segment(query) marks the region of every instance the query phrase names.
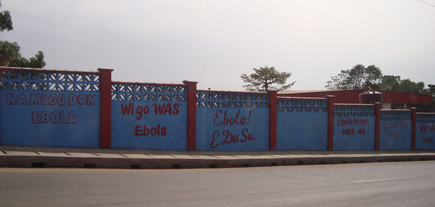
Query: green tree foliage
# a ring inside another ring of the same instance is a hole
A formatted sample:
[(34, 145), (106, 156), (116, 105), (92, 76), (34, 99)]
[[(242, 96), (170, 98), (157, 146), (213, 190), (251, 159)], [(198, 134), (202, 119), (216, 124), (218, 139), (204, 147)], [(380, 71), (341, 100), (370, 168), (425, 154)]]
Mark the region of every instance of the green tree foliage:
[(44, 55), (42, 51), (38, 51), (35, 55), (36, 56), (29, 58), (31, 59), (27, 59), (21, 56), (20, 52), (20, 48), (17, 42), (12, 43), (7, 41), (0, 41), (0, 66), (19, 67), (40, 68), (44, 68), (46, 64), (44, 60)]
[(423, 93), (421, 94), (427, 93), (424, 82), (414, 82), (409, 79), (405, 79), (401, 81), (400, 82), (400, 87), (398, 91), (413, 93)]
[(425, 89), (425, 85), (424, 82), (414, 82), (409, 79), (407, 79), (401, 80), (400, 76), (386, 75), (382, 77), (382, 82), (380, 83), (378, 88), (382, 90), (391, 91), (405, 92), (414, 93), (419, 93), (423, 94), (428, 93), (427, 89)]
[(46, 64), (44, 60), (44, 55), (42, 51), (38, 51), (35, 55), (36, 56), (32, 57), (29, 59), (27, 67), (34, 68), (41, 68), (45, 67)]
[[(9, 31), (13, 29), (12, 20), (11, 16), (9, 12), (10, 11), (1, 11), (0, 14), (0, 31), (4, 31), (5, 30)], [(1, 6), (1, 1), (0, 3), (0, 8)]]
[(382, 78), (382, 82), (380, 83), (379, 88), (382, 88), (383, 90), (392, 91), (399, 91), (401, 78), (400, 76), (388, 75), (384, 75)]
[[(46, 64), (44, 60), (44, 55), (42, 51), (37, 52), (34, 57), (27, 59), (21, 56), (19, 44), (15, 42), (12, 43), (7, 41), (0, 41), (0, 66), (19, 67), (41, 68), (45, 67)], [(8, 11), (0, 12), (0, 32), (5, 30), (9, 31), (13, 29), (12, 24), (12, 19), (10, 14)], [(1, 1), (0, 6), (1, 8)]]
[(254, 73), (250, 74), (251, 75), (243, 74), (240, 76), (245, 85), (243, 86), (246, 90), (251, 91), (265, 91), (273, 89), (274, 90), (284, 90), (289, 88), (294, 85), (295, 82), (290, 83), (286, 84), (287, 79), (291, 76), (291, 73), (277, 71), (274, 67), (270, 67), (264, 66), (266, 67), (254, 68)]
[(369, 88), (377, 88), (382, 79), (382, 74), (381, 70), (377, 67), (373, 65), (366, 67), (360, 64), (350, 69), (346, 70), (342, 70), (341, 73), (336, 76), (331, 77), (332, 80), (327, 82), (326, 88), (330, 90), (349, 90)]
[(383, 75), (381, 70), (374, 65), (366, 67), (362, 65), (357, 65), (351, 69), (347, 70), (342, 70), (341, 73), (336, 76), (331, 77), (332, 80), (327, 82), (326, 88), (330, 90), (345, 90), (366, 89), (370, 89), (392, 91), (415, 93), (427, 93), (424, 82), (414, 82), (409, 79), (402, 80), (400, 76), (388, 75)]

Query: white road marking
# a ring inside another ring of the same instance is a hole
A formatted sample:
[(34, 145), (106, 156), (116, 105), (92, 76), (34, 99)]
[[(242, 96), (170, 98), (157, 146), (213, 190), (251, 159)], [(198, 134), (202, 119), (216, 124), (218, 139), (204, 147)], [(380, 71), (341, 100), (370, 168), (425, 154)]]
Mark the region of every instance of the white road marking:
[(390, 178), (378, 179), (368, 180), (364, 180), (354, 181), (354, 183), (360, 183), (375, 182), (385, 181), (398, 180), (407, 179), (416, 178), (414, 177), (399, 177), (395, 178)]

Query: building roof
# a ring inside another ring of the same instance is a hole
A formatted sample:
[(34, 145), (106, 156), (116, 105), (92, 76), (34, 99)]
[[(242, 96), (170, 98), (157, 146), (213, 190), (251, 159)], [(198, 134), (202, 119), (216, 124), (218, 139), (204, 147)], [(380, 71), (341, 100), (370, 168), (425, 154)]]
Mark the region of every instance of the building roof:
[[(330, 91), (281, 91), (277, 94), (282, 97), (324, 97), (330, 95), (335, 95), (334, 102), (339, 103), (360, 103), (360, 94), (369, 91), (368, 89), (359, 89), (357, 90), (352, 90)], [(432, 103), (432, 96), (424, 94), (418, 94), (402, 92), (387, 91), (379, 90), (375, 90), (382, 93), (382, 97), (383, 103), (400, 104), (406, 103), (409, 104), (413, 104)]]

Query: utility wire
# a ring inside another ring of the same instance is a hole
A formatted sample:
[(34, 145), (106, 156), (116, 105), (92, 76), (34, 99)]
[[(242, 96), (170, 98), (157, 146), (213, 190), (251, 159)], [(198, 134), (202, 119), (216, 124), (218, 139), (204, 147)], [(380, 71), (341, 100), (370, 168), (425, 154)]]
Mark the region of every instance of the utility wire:
[(419, 1), (433, 7), (435, 7), (435, 5), (422, 0), (417, 0)]

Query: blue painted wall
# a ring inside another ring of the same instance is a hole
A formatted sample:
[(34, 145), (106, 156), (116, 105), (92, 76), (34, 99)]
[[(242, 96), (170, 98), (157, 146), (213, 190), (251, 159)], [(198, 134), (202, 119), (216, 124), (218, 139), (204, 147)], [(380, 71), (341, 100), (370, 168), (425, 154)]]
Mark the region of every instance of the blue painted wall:
[(112, 148), (119, 148), (159, 149), (176, 150), (186, 150), (187, 140), (187, 110), (185, 86), (157, 85), (135, 84), (128, 84), (114, 83), (112, 89)]
[(197, 103), (197, 150), (269, 150), (269, 118), (268, 95), (257, 93), (232, 93), (205, 91), (199, 91)]
[(417, 114), (417, 118), (416, 119), (417, 123), (416, 136), (416, 149), (419, 150), (434, 150), (435, 148), (435, 144), (434, 140), (435, 138), (435, 114)]
[(380, 136), (380, 150), (412, 150), (412, 122), (411, 111), (386, 110), (381, 111)]
[(375, 138), (375, 129), (374, 105), (335, 105), (334, 128), (334, 150), (374, 150)]
[[(100, 108), (99, 73), (25, 70), (8, 69), (0, 71), (0, 145), (56, 146), (61, 147), (99, 147), (100, 133)], [(112, 131), (111, 147), (116, 148), (160, 149), (165, 150), (187, 150), (187, 98), (185, 85), (171, 84), (121, 83), (115, 81), (112, 85)], [(198, 150), (269, 150), (269, 94), (263, 93), (197, 91), (196, 143)], [(277, 109), (277, 150), (327, 150), (327, 101), (323, 99), (297, 98), (279, 98)], [(374, 105), (354, 105), (336, 104), (334, 118), (334, 150), (374, 150), (375, 134)], [(380, 128), (380, 150), (412, 150), (412, 129), (411, 112), (407, 110), (382, 110)], [(417, 113), (416, 146), (417, 150), (433, 150), (435, 146), (435, 114)]]
[(277, 130), (277, 150), (327, 150), (327, 100), (323, 99), (286, 99), (278, 99)]
[(66, 147), (99, 147), (100, 98), (98, 87), (98, 75), (94, 74), (67, 73), (57, 72), (39, 72), (24, 70), (15, 71), (3, 71), (0, 80), (0, 144), (11, 145), (49, 146)]

